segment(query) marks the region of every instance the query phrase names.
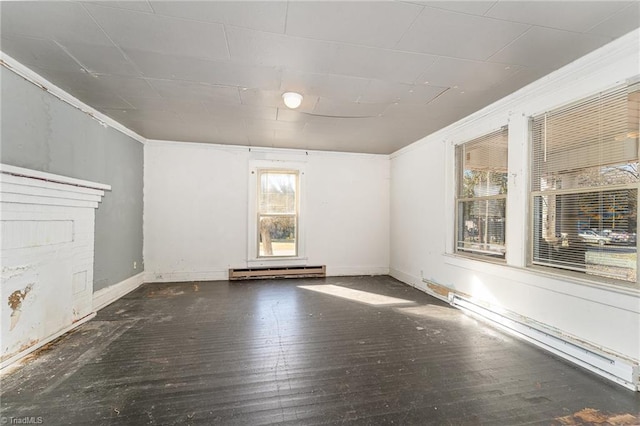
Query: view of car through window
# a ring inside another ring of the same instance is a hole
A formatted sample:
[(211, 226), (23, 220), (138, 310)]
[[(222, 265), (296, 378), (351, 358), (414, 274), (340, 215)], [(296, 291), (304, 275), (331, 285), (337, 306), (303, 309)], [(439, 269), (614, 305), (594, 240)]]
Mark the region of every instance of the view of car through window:
[(630, 233), (625, 231), (619, 230), (614, 231), (605, 229), (606, 230), (599, 231), (591, 229), (584, 229), (579, 232), (578, 235), (585, 243), (591, 243), (601, 245), (609, 244), (630, 245), (636, 245), (636, 233)]

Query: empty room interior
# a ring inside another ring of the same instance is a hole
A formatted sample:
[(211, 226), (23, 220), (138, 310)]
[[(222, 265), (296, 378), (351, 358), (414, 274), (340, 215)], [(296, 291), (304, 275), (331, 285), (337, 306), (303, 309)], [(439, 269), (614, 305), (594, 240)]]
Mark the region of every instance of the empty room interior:
[(1, 325), (0, 416), (3, 424), (475, 424), (640, 425), (640, 295), (637, 229), (640, 129), (640, 1), (163, 1), (1, 1), (0, 5), (0, 81)]

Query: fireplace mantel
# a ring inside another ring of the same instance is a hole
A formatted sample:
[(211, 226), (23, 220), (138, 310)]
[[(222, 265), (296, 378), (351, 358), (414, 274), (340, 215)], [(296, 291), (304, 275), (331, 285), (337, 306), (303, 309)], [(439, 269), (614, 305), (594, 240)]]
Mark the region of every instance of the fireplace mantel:
[(105, 192), (111, 189), (108, 185), (8, 165), (0, 164), (1, 284), (1, 364), (3, 368), (76, 326), (95, 316), (92, 304), (95, 212)]

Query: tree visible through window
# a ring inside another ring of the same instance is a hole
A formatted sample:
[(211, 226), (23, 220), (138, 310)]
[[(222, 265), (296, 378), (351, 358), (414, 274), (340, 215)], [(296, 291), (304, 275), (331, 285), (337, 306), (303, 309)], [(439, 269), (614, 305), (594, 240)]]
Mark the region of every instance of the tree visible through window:
[(280, 257), (297, 256), (298, 202), (298, 171), (292, 170), (258, 170), (258, 257)]
[(508, 145), (506, 128), (458, 146), (456, 151), (458, 180), (457, 201), (457, 217), (456, 248), (457, 252), (468, 252), (498, 258), (504, 258), (506, 249), (505, 243), (507, 177), (507, 159)]

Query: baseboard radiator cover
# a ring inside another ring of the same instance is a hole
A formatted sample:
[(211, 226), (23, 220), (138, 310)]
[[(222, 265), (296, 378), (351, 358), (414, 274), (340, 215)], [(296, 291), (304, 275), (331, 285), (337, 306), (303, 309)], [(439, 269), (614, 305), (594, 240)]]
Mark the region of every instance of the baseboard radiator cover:
[(500, 313), (480, 305), (469, 299), (450, 292), (448, 298), (451, 305), (487, 320), (491, 323), (506, 331), (547, 350), (563, 358), (599, 375), (615, 382), (635, 392), (640, 390), (640, 367), (637, 361), (604, 351), (563, 335), (538, 323), (526, 321), (526, 319), (508, 312)]
[(321, 278), (326, 277), (326, 265), (319, 266), (289, 266), (267, 267), (239, 268), (229, 269), (229, 280), (234, 281), (240, 280), (259, 279), (294, 278)]

